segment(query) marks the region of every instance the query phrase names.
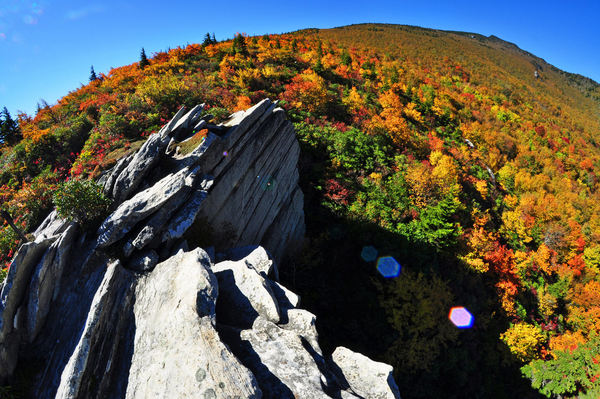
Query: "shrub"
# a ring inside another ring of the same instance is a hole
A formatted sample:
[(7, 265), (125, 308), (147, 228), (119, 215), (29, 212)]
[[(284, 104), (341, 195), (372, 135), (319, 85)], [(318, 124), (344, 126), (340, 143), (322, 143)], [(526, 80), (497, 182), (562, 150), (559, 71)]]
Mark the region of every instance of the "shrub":
[(60, 185), (53, 197), (53, 201), (59, 215), (64, 218), (77, 221), (83, 224), (95, 221), (105, 215), (110, 204), (110, 200), (104, 195), (102, 186), (90, 180), (71, 180)]

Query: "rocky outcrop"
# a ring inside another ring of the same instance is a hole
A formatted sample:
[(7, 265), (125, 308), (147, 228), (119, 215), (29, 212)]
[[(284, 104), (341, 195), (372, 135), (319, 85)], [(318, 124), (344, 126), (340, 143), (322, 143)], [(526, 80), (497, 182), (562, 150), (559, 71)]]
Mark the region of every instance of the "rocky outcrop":
[(211, 269), (211, 262), (207, 253), (200, 249), (185, 253), (181, 251), (156, 267), (153, 273), (140, 279), (136, 289), (134, 312), (136, 328), (133, 344), (135, 349), (132, 356), (126, 398), (171, 397), (222, 397), (261, 398), (261, 393), (254, 375), (247, 370), (221, 341), (215, 328), (216, 318), (215, 310), (219, 286)]
[[(298, 186), (297, 164), (299, 149), (292, 127), (276, 104), (266, 100), (244, 112), (237, 112), (224, 124), (212, 126), (202, 114), (202, 104), (185, 113), (183, 109), (136, 152), (119, 161), (101, 180), (114, 201), (109, 215), (95, 232), (85, 232), (76, 224), (60, 219), (53, 211), (34, 234), (36, 240), (23, 245), (14, 258), (6, 281), (0, 287), (0, 383), (9, 382), (16, 370), (32, 376), (30, 395), (37, 398), (135, 398), (160, 397), (239, 398), (302, 398), (399, 397), (392, 384), (391, 367), (346, 354), (342, 360), (326, 358), (319, 346), (314, 314), (298, 308), (300, 298), (278, 282), (277, 263), (298, 248), (304, 233), (303, 198)], [(194, 134), (199, 126), (210, 132), (196, 150), (183, 155), (171, 148)], [(197, 246), (200, 242), (217, 247), (204, 250)]]
[(344, 347), (339, 347), (332, 353), (332, 360), (339, 369), (340, 373), (339, 377), (346, 381), (353, 392), (361, 397), (383, 399), (393, 399), (399, 397), (399, 390), (393, 379), (392, 372), (392, 367), (383, 363), (375, 362), (363, 355), (352, 351)]

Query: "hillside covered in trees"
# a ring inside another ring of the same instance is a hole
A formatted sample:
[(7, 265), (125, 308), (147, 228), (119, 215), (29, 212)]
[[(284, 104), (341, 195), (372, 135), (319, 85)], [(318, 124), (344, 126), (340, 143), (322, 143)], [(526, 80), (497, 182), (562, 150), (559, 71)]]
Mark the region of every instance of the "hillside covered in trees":
[[(523, 397), (600, 395), (600, 189), (599, 179), (600, 85), (586, 78), (564, 72), (496, 37), (402, 26), (365, 24), (325, 30), (311, 29), (287, 34), (245, 37), (219, 42), (207, 34), (205, 42), (141, 57), (140, 62), (99, 73), (92, 70), (89, 83), (67, 94), (54, 105), (43, 105), (34, 116), (20, 115), (3, 138), (0, 160), (0, 208), (25, 233), (33, 231), (53, 206), (53, 195), (69, 179), (95, 179), (161, 127), (179, 107), (205, 102), (216, 122), (267, 97), (280, 100), (294, 124), (302, 147), (300, 171), (308, 234), (303, 252), (282, 265), (282, 280), (303, 297), (303, 306), (319, 316), (318, 329), (328, 352), (333, 341), (393, 365), (403, 398)], [(398, 278), (383, 279), (372, 260), (361, 257), (363, 247), (373, 247), (380, 256), (393, 256), (403, 267)], [(0, 262), (6, 268), (22, 239), (7, 222), (0, 233)], [(475, 317), (473, 328), (458, 330), (447, 318), (452, 306), (465, 306)], [(180, 151), (191, 151), (207, 133), (201, 129)]]

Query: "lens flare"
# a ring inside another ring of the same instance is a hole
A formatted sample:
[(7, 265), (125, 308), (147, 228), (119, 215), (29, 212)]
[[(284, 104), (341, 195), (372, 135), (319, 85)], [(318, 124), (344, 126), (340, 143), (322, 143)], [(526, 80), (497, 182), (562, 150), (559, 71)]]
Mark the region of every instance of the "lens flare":
[(369, 262), (375, 261), (377, 258), (378, 252), (376, 248), (372, 246), (365, 246), (364, 248), (363, 246), (361, 253), (361, 257), (364, 261)]
[(451, 307), (449, 314), (449, 320), (457, 327), (462, 329), (471, 328), (473, 325), (474, 319), (472, 315), (466, 308), (462, 307)]
[(377, 260), (377, 270), (383, 277), (388, 278), (394, 278), (398, 276), (401, 270), (401, 266), (393, 257), (389, 256), (381, 257)]

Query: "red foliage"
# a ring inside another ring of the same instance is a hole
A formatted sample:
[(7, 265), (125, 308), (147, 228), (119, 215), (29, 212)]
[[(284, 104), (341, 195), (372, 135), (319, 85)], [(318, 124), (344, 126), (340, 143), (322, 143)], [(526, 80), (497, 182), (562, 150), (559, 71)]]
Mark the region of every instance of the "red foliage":
[(343, 205), (348, 205), (353, 192), (343, 186), (337, 181), (333, 179), (329, 179), (326, 181), (325, 192), (325, 197), (333, 201)]
[(543, 136), (545, 136), (546, 132), (546, 129), (544, 128), (545, 127), (540, 125), (535, 127), (535, 131), (538, 135)]

